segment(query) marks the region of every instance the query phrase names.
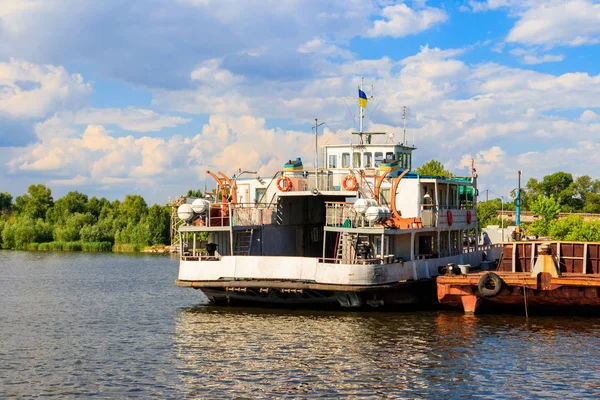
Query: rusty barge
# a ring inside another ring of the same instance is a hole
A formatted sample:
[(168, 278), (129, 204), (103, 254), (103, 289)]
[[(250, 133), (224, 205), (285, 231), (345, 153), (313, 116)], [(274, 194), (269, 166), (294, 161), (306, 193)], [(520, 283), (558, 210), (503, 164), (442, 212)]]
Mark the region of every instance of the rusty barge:
[(517, 242), (505, 243), (496, 271), (481, 271), (456, 275), (452, 273), (458, 270), (450, 268), (446, 274), (437, 278), (438, 299), (441, 304), (454, 307), (462, 307), (466, 313), (474, 313), (489, 306), (518, 307), (522, 309), (535, 309), (545, 312), (551, 312), (568, 309), (574, 311), (591, 311), (600, 310), (600, 243), (555, 241), (536, 241), (534, 242)]

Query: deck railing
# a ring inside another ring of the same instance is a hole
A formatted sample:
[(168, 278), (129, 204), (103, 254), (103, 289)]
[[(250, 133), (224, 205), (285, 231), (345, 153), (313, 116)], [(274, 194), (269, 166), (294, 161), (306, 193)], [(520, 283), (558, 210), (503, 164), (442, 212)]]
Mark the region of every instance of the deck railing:
[(270, 205), (264, 204), (242, 203), (235, 204), (231, 204), (231, 226), (250, 226), (269, 225), (275, 223), (275, 218), (277, 211), (277, 205), (275, 204)]
[(326, 210), (326, 225), (336, 227), (354, 227), (361, 226), (364, 219), (364, 217), (357, 213), (355, 209), (353, 208), (351, 203), (339, 202), (325, 202)]

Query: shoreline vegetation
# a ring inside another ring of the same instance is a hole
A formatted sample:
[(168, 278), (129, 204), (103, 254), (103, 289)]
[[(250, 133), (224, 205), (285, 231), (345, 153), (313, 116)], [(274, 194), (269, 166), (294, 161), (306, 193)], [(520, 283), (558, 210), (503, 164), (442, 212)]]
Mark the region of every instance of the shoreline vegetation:
[[(533, 223), (521, 224), (526, 236), (549, 237), (555, 240), (579, 241), (588, 242), (600, 242), (600, 219), (593, 219), (587, 220), (577, 213), (593, 214), (600, 214), (600, 180), (594, 179), (587, 175), (583, 175), (573, 179), (572, 174), (560, 171), (546, 176), (540, 181), (534, 178), (530, 178), (525, 187), (521, 188), (521, 211), (531, 211), (537, 218)], [(498, 214), (502, 211), (515, 211), (514, 190), (510, 196), (504, 196), (504, 203), (498, 198), (487, 201), (477, 201), (477, 212), (480, 229), (489, 225), (498, 225), (509, 226), (506, 218), (502, 221)], [(561, 212), (572, 214), (563, 219), (557, 218)], [(480, 191), (480, 198), (485, 195), (485, 191)], [(500, 197), (494, 192), (489, 192), (494, 197)]]
[[(26, 193), (13, 199), (11, 194), (0, 192), (0, 248), (5, 249), (43, 251), (131, 252), (167, 253), (170, 249), (170, 206), (155, 204), (149, 207), (141, 195), (127, 194), (123, 200), (110, 201), (105, 198), (90, 197), (75, 190), (54, 201), (49, 187), (40, 184), (30, 185)], [(526, 236), (551, 237), (556, 240), (600, 242), (600, 220), (585, 220), (577, 213), (559, 221), (558, 216), (559, 212), (600, 214), (600, 181), (585, 174), (574, 179), (572, 174), (561, 171), (545, 176), (541, 181), (531, 177), (521, 192), (521, 209), (532, 213), (538, 217), (533, 223), (521, 225)], [(500, 210), (515, 210), (514, 192), (503, 197), (504, 203), (500, 198), (484, 201), (485, 189), (480, 189), (477, 213), (480, 230), (489, 225), (502, 225), (502, 220), (498, 216)], [(431, 160), (416, 170), (423, 175), (446, 176), (450, 174), (439, 161)], [(202, 197), (200, 190), (189, 190), (186, 197)], [(494, 197), (500, 197), (498, 193), (488, 191)], [(505, 219), (504, 226), (509, 225)]]
[(170, 251), (170, 221), (171, 209), (169, 205), (153, 205), (149, 207), (142, 196), (130, 194), (126, 195), (123, 200), (110, 201), (105, 198), (90, 197), (75, 190), (54, 201), (50, 188), (40, 184), (29, 186), (26, 194), (16, 197), (14, 203), (11, 193), (0, 193), (0, 245), (2, 249), (41, 251), (125, 252), (139, 252), (164, 253)]

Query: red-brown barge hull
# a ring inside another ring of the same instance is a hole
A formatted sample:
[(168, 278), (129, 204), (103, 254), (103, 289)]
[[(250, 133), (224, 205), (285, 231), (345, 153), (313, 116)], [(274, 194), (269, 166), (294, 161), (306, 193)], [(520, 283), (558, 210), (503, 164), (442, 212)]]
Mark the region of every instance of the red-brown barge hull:
[[(600, 243), (562, 242), (517, 242), (506, 244), (498, 266), (498, 270), (493, 272), (502, 279), (502, 289), (493, 297), (486, 297), (480, 293), (479, 284), (481, 277), (489, 272), (480, 272), (457, 276), (438, 276), (437, 281), (438, 300), (441, 304), (457, 307), (462, 306), (466, 312), (474, 312), (484, 303), (506, 306), (517, 306), (542, 309), (549, 312), (556, 308), (596, 309), (600, 312)], [(549, 244), (560, 271), (560, 276), (554, 278), (547, 273), (541, 273), (534, 277), (531, 276), (531, 271), (537, 259), (539, 248), (541, 244)]]
[(597, 307), (600, 311), (600, 276), (590, 276), (571, 274), (565, 274), (560, 278), (552, 278), (550, 290), (538, 289), (538, 279), (522, 273), (503, 273), (497, 273), (504, 282), (503, 288), (498, 295), (489, 298), (481, 296), (478, 290), (478, 283), (483, 273), (477, 273), (460, 276), (440, 276), (437, 281), (438, 299), (441, 304), (457, 307), (463, 306), (466, 312), (474, 312), (481, 301), (489, 302), (500, 305), (525, 305), (526, 300), (528, 307), (554, 306), (559, 307)]

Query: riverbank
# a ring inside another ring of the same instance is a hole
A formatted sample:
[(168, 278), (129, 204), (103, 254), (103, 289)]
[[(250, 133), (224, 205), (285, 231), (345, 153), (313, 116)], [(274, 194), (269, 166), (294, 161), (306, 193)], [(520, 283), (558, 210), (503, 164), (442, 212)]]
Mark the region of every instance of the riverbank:
[(156, 245), (143, 247), (135, 244), (130, 244), (126, 243), (122, 244), (113, 244), (110, 242), (84, 242), (78, 241), (72, 242), (52, 241), (54, 242), (34, 243), (29, 243), (19, 250), (34, 251), (56, 251), (79, 252), (103, 252), (126, 253), (134, 252), (155, 253), (165, 254), (170, 253), (170, 246), (166, 245)]

